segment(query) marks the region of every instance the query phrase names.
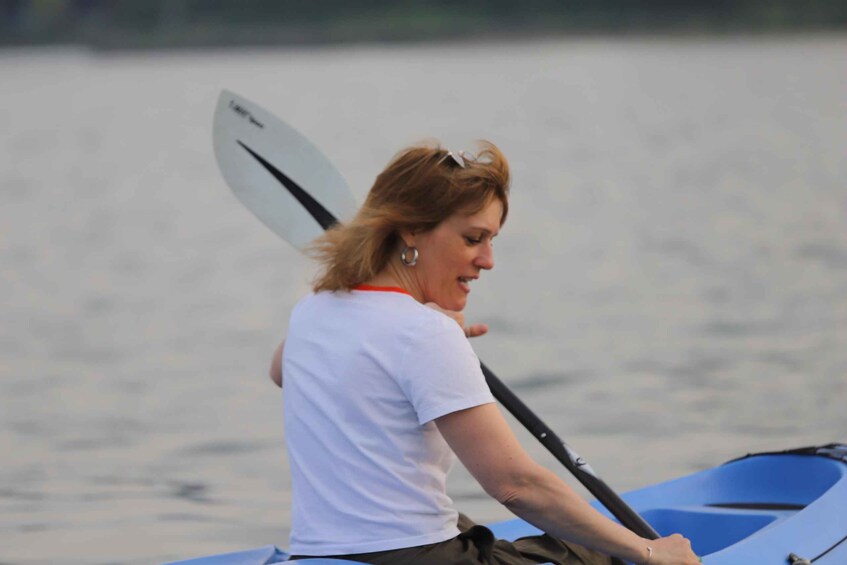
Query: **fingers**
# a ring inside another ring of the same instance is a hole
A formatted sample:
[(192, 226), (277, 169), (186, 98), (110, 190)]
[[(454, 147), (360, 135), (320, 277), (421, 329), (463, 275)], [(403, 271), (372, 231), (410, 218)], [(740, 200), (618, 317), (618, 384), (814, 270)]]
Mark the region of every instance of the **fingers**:
[(465, 334), (468, 338), (478, 337), (483, 335), (487, 333), (489, 329), (487, 325), (482, 323), (479, 323), (468, 326), (464, 328)]
[(653, 557), (650, 561), (650, 565), (697, 565), (701, 562), (699, 558), (692, 550), (690, 540), (679, 534), (674, 534), (667, 537), (654, 541), (653, 546), (655, 550)]
[(478, 337), (486, 334), (489, 330), (488, 325), (481, 323), (465, 326), (465, 321), (464, 312), (448, 310), (439, 307), (436, 303), (430, 302), (425, 305), (448, 316), (454, 320), (462, 327), (465, 334), (468, 338)]

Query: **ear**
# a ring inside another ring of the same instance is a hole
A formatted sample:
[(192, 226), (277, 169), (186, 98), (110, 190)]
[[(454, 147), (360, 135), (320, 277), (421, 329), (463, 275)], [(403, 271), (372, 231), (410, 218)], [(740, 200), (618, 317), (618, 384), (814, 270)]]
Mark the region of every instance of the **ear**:
[(409, 230), (399, 230), (399, 238), (403, 243), (407, 247), (415, 247), (415, 233)]

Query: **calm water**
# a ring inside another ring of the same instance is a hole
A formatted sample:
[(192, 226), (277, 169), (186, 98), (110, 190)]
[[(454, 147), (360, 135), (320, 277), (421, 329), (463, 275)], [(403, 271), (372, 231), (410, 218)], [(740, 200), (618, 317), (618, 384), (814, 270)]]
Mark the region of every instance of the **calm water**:
[[(265, 376), (271, 352), (286, 330), (288, 311), (307, 287), (313, 267), (243, 210), (220, 179), (211, 151), (211, 117), (218, 91), (226, 87), (254, 99), (295, 125), (326, 151), (361, 197), (396, 149), (432, 135), (458, 150), (480, 137), (494, 140), (509, 155), (514, 171), (512, 213), (497, 246), (497, 268), (474, 286), (468, 318), (491, 323), (491, 334), (474, 342), (479, 355), (615, 487), (628, 489), (700, 469), (752, 451), (847, 439), (847, 72), (847, 38), (834, 36), (778, 39), (633, 39), (389, 48), (378, 47), (104, 56), (58, 51), (0, 52), (0, 403), (0, 563), (148, 563), (287, 541), (289, 498), (280, 395)], [(458, 504), (480, 521), (508, 517), (459, 467), (451, 485)], [(556, 465), (521, 431), (526, 448), (552, 466)]]

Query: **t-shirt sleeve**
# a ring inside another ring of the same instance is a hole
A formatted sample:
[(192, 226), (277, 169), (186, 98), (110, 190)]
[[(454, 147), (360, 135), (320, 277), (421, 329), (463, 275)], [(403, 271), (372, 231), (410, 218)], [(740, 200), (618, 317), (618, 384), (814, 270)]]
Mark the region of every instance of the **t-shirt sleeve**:
[(445, 315), (443, 320), (437, 319), (412, 338), (404, 358), (403, 367), (398, 376), (399, 384), (416, 411), (419, 424), (423, 425), (443, 415), (480, 405), (495, 402), (483, 375), (479, 360), (458, 324)]

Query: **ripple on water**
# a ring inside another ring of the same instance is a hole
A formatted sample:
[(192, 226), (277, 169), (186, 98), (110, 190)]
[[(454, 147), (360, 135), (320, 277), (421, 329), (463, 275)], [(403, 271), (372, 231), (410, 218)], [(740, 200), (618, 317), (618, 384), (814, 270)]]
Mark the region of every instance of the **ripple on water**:
[(783, 324), (776, 321), (738, 321), (717, 320), (705, 323), (702, 327), (702, 333), (708, 336), (730, 338), (777, 335), (784, 329)]
[(736, 363), (731, 359), (726, 357), (710, 356), (703, 357), (694, 357), (684, 363), (667, 368), (667, 375), (677, 378), (681, 377), (686, 380), (685, 386), (691, 387), (709, 386), (705, 378), (723, 372), (730, 370)]
[(211, 489), (208, 485), (202, 482), (189, 482), (175, 481), (170, 483), (168, 495), (173, 498), (188, 500), (192, 502), (208, 504), (214, 502), (210, 496)]
[(44, 437), (50, 435), (51, 431), (47, 424), (40, 420), (14, 420), (6, 424), (6, 429), (14, 434), (28, 438)]
[(592, 373), (585, 371), (570, 371), (567, 372), (534, 373), (520, 379), (510, 380), (510, 388), (516, 391), (525, 392), (538, 389), (545, 389), (551, 391), (559, 387), (572, 384), (593, 377)]
[(207, 514), (200, 514), (184, 512), (173, 512), (171, 513), (161, 513), (156, 515), (156, 520), (166, 522), (181, 522), (204, 523), (224, 523), (228, 520), (223, 520)]
[(114, 449), (118, 451), (124, 451), (138, 445), (149, 430), (147, 423), (132, 418), (120, 417), (107, 417), (88, 422), (82, 422), (67, 426), (58, 432), (64, 435), (57, 438), (53, 445), (56, 450), (70, 452), (92, 451)]
[(183, 448), (179, 452), (181, 456), (215, 456), (257, 452), (272, 448), (277, 450), (278, 446), (274, 443), (270, 442), (221, 441), (211, 441)]
[(831, 243), (817, 242), (802, 245), (798, 247), (795, 252), (796, 257), (817, 262), (830, 269), (835, 270), (847, 270), (847, 249)]
[(0, 498), (16, 501), (35, 502), (44, 500), (46, 496), (42, 493), (33, 491), (27, 491), (5, 488), (7, 489), (0, 489)]
[(800, 359), (798, 354), (781, 351), (777, 350), (762, 352), (757, 358), (761, 361), (769, 365), (788, 370), (790, 372), (800, 372), (807, 367), (808, 362)]

